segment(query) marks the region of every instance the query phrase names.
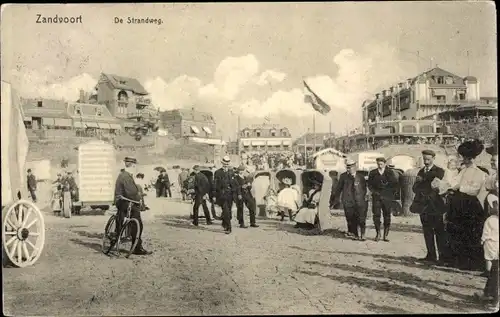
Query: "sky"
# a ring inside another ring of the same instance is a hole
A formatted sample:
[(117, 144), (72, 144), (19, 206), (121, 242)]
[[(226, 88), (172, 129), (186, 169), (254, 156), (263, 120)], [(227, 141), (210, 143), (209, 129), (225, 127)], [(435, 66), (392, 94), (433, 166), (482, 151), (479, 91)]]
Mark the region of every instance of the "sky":
[[(2, 79), (12, 83), (23, 97), (78, 99), (79, 89), (92, 90), (101, 72), (137, 78), (151, 94), (154, 104), (164, 110), (179, 108), (192, 108), (213, 113), (220, 131), (226, 138), (234, 138), (240, 116), (240, 127), (262, 123), (267, 116), (272, 123), (288, 126), (295, 138), (308, 131), (321, 132), (342, 133), (359, 125), (361, 121), (361, 103), (378, 92), (436, 66), (461, 76), (474, 75), (480, 80), (481, 96), (497, 96), (496, 31), (496, 16), (493, 2), (476, 1), (472, 2), (396, 2), (260, 3), (139, 4), (16, 5), (2, 6), (1, 33)], [(311, 106), (304, 103), (303, 84), (304, 78), (318, 95), (332, 106), (332, 111), (325, 116), (314, 113)], [(82, 24), (36, 24), (37, 14), (44, 16), (82, 16)], [(163, 24), (126, 24), (127, 17), (161, 19)], [(114, 24), (115, 17), (123, 18), (124, 24)]]

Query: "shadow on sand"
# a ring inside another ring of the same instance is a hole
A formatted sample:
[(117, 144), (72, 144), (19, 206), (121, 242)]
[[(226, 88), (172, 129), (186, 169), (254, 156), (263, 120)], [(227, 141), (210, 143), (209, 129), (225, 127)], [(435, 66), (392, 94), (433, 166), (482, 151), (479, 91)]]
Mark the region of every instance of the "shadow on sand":
[(405, 310), (395, 307), (378, 305), (371, 303), (369, 303), (365, 305), (366, 309), (370, 310), (371, 313), (382, 314), (414, 314), (413, 312), (409, 312)]
[(78, 239), (70, 239), (70, 241), (76, 244), (84, 246), (93, 250), (99, 253), (102, 253), (102, 247), (101, 243), (93, 242), (89, 242)]
[(223, 230), (221, 226), (218, 222), (215, 222), (211, 225), (206, 225), (204, 218), (200, 219), (199, 226), (192, 225), (192, 219), (189, 218), (189, 216), (162, 216), (164, 217), (157, 217), (165, 221), (162, 223), (171, 227), (184, 229), (197, 230), (207, 231), (219, 233), (223, 233)]
[(78, 230), (76, 231), (72, 231), (72, 232), (77, 234), (83, 237), (85, 237), (93, 239), (97, 239), (102, 240), (104, 233), (100, 233), (90, 232)]
[[(469, 311), (472, 309), (480, 310), (482, 306), (472, 301), (472, 297), (453, 292), (443, 288), (439, 288), (431, 284), (431, 281), (426, 281), (410, 274), (402, 274), (402, 272), (394, 272), (366, 269), (368, 268), (355, 267), (363, 272), (369, 277), (363, 277), (321, 274), (317, 272), (301, 270), (297, 272), (303, 274), (310, 276), (316, 276), (326, 278), (343, 284), (347, 284), (382, 292), (390, 293), (395, 296), (401, 296), (421, 301), (421, 302), (437, 306), (453, 311)], [(445, 293), (459, 300), (455, 301), (446, 300), (435, 294), (430, 294), (421, 288), (432, 289), (440, 293)], [(334, 264), (330, 266), (341, 270), (345, 269), (349, 272), (353, 272), (354, 269), (346, 269), (350, 266)], [(373, 279), (373, 277), (378, 278), (388, 278), (392, 281), (383, 281), (379, 279)], [(394, 283), (395, 281), (409, 285), (401, 285)], [(405, 276), (403, 278), (397, 275)]]
[(378, 262), (386, 264), (390, 264), (406, 266), (408, 267), (426, 270), (438, 270), (443, 272), (456, 273), (471, 275), (478, 275), (474, 272), (466, 271), (462, 271), (457, 269), (427, 264), (418, 261), (417, 257), (405, 256), (395, 256), (384, 254), (379, 254), (359, 252), (332, 251), (326, 250), (312, 250), (303, 248), (296, 246), (288, 246), (291, 248), (298, 250), (304, 251), (326, 253), (347, 255), (362, 256), (372, 257)]

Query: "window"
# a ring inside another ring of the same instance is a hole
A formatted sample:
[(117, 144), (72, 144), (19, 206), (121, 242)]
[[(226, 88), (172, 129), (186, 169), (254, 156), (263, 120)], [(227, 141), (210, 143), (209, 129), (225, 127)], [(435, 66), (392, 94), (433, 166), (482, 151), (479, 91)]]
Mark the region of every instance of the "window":
[(446, 84), (450, 84), (448, 85), (454, 84), (454, 80), (453, 77), (449, 76), (447, 76), (446, 79)]
[(287, 136), (287, 131), (282, 131), (282, 136), (285, 137)]
[(102, 110), (98, 108), (96, 108), (96, 115), (98, 116), (102, 116)]
[(439, 103), (446, 103), (446, 97), (444, 96), (438, 96), (436, 97), (438, 102)]
[(271, 130), (271, 136), (275, 137), (276, 135), (276, 131), (275, 130)]
[(37, 104), (38, 107), (42, 107), (43, 106), (43, 102), (42, 101), (38, 101)]
[(465, 100), (466, 98), (465, 97), (465, 93), (461, 92), (459, 93), (458, 94), (458, 99), (461, 100)]
[(257, 137), (260, 137), (261, 136), (261, 132), (259, 131), (257, 131), (256, 134)]
[(82, 110), (78, 107), (75, 108), (75, 113), (78, 115), (82, 115), (81, 111)]
[(244, 137), (249, 137), (250, 135), (249, 131), (245, 131), (244, 135), (246, 136)]
[(444, 77), (440, 76), (437, 78), (437, 83), (440, 84), (444, 84)]

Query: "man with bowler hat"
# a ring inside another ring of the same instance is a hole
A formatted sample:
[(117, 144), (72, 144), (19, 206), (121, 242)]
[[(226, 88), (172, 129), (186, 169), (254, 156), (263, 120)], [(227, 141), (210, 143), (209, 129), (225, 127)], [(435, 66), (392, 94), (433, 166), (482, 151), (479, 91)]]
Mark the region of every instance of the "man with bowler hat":
[(250, 227), (259, 227), (256, 223), (256, 205), (255, 200), (251, 192), (251, 181), (248, 177), (248, 173), (243, 165), (240, 165), (237, 170), (235, 179), (236, 181), (237, 198), (236, 202), (237, 210), (237, 217), (241, 228), (247, 228), (244, 223), (244, 204), (248, 208), (250, 216)]
[(204, 174), (200, 172), (200, 168), (197, 164), (193, 167), (194, 177), (194, 193), (193, 216), (193, 225), (198, 226), (199, 214), (199, 209), (200, 205), (202, 206), (206, 221), (207, 225), (211, 225), (212, 223), (210, 216), (209, 210), (206, 202), (210, 189), (210, 184), (208, 178)]
[(367, 184), (369, 189), (372, 194), (372, 208), (373, 220), (376, 231), (375, 241), (380, 241), (381, 220), (381, 216), (383, 217), (384, 231), (383, 240), (387, 242), (391, 221), (391, 212), (394, 203), (396, 191), (398, 187), (398, 181), (394, 172), (386, 166), (386, 159), (383, 157), (376, 158), (377, 168), (369, 172)]
[(347, 222), (347, 236), (364, 241), (365, 239), (366, 218), (367, 204), (367, 186), (365, 178), (363, 174), (356, 171), (356, 162), (351, 159), (346, 159), (346, 172), (342, 173), (339, 178), (338, 186), (337, 186), (332, 199), (334, 201), (342, 197), (342, 202)]

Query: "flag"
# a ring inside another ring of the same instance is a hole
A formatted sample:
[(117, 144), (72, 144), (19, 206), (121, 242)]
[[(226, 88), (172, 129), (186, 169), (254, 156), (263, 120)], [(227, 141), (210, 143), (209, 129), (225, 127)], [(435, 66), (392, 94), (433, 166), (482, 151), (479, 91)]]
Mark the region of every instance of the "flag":
[(304, 102), (309, 103), (311, 104), (315, 111), (316, 111), (324, 115), (325, 115), (331, 111), (331, 107), (325, 102), (317, 95), (315, 94), (304, 80), (303, 82), (305, 87), (307, 91), (305, 93)]

